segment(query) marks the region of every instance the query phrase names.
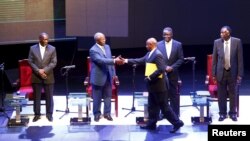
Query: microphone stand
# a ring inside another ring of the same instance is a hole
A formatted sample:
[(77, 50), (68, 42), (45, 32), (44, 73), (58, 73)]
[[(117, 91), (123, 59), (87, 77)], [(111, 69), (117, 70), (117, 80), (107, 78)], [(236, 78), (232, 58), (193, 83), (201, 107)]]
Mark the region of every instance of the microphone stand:
[(132, 105), (131, 109), (127, 108), (121, 108), (124, 110), (129, 110), (131, 111), (124, 116), (126, 117), (130, 114), (136, 111), (143, 112), (145, 111), (140, 110), (136, 110), (135, 105), (134, 107), (135, 95), (135, 76), (136, 64), (134, 64), (133, 66), (132, 64), (133, 70), (133, 76), (132, 80), (133, 88), (133, 94)]
[[(194, 59), (189, 59), (191, 60), (187, 60), (187, 62), (192, 61), (192, 92), (190, 92), (190, 96), (191, 94), (194, 98), (196, 95), (196, 93), (195, 88), (196, 90), (195, 85), (195, 68), (196, 60)], [(183, 105), (181, 106), (179, 107), (185, 107), (194, 106), (192, 105)], [(197, 107), (196, 107), (197, 109), (199, 108)]]
[[(64, 110), (55, 110), (58, 112), (64, 112), (64, 114), (58, 119), (62, 119), (66, 114), (71, 113), (78, 113), (76, 112), (71, 112), (69, 111), (68, 100), (69, 91), (68, 80), (68, 73), (71, 68), (64, 68), (65, 67), (61, 68), (61, 72), (62, 76), (65, 76), (66, 90), (66, 109)], [(65, 71), (63, 74), (62, 71), (64, 69), (65, 69)]]
[(10, 119), (10, 118), (6, 112), (4, 105), (4, 98), (5, 94), (4, 83), (4, 77), (3, 79), (4, 75), (4, 63), (2, 63), (0, 67), (1, 73), (1, 81), (2, 93), (0, 97), (1, 97), (0, 101), (1, 99), (0, 112), (3, 113), (3, 115), (9, 119)]

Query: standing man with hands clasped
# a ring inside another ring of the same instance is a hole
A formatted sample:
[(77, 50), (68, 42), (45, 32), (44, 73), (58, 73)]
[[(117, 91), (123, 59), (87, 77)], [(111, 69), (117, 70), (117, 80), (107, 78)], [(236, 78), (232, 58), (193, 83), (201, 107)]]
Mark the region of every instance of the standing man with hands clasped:
[(30, 47), (29, 55), (28, 57), (28, 61), (33, 71), (32, 72), (32, 79), (31, 77), (33, 91), (34, 93), (34, 109), (35, 117), (33, 118), (33, 122), (35, 122), (40, 119), (41, 113), (40, 114), (41, 102), (41, 96), (42, 88), (43, 88), (45, 92), (46, 104), (46, 116), (49, 121), (53, 121), (53, 113), (54, 105), (53, 101), (54, 83), (55, 82), (54, 78), (54, 74), (53, 70), (56, 66), (57, 62), (57, 57), (56, 50), (53, 46), (48, 44), (49, 38), (48, 34), (46, 33), (41, 33), (39, 36), (39, 43)]
[(222, 37), (214, 41), (213, 54), (212, 70), (213, 80), (217, 83), (218, 89), (218, 95), (219, 117), (218, 121), (223, 121), (227, 116), (227, 97), (229, 97), (230, 101), (229, 111), (228, 115), (233, 121), (237, 121), (237, 113), (236, 109), (237, 101), (237, 85), (241, 83), (241, 78), (242, 80), (244, 70), (243, 63), (243, 52), (242, 43), (240, 39), (239, 38), (231, 37), (231, 28), (228, 26), (224, 26), (221, 28), (220, 35)]
[[(173, 129), (169, 133), (174, 133), (181, 128), (184, 124), (178, 117), (169, 105), (166, 99), (167, 93), (168, 93), (166, 84), (167, 76), (165, 76), (165, 65), (163, 57), (161, 53), (157, 48), (157, 40), (154, 38), (149, 38), (146, 42), (146, 47), (148, 51), (148, 52), (144, 57), (135, 59), (127, 59), (121, 58), (123, 59), (125, 63), (134, 64), (152, 64), (156, 66), (154, 71), (149, 75), (145, 77), (146, 86), (149, 93), (148, 98), (148, 111), (149, 115), (148, 120), (145, 126), (141, 126), (142, 129), (155, 130), (160, 110), (166, 119), (173, 125)], [(147, 70), (147, 65), (146, 68)]]
[(182, 45), (182, 43), (173, 39), (173, 32), (172, 28), (168, 27), (167, 27), (163, 29), (163, 37), (164, 39), (162, 41), (158, 42), (157, 48), (160, 50), (164, 58), (165, 66), (165, 70), (167, 74), (169, 81), (169, 87), (168, 91), (169, 91), (167, 98), (168, 99), (170, 99), (170, 105), (175, 113), (179, 116), (180, 115), (180, 111), (179, 96), (177, 93), (178, 85), (179, 74), (178, 70), (179, 68), (182, 64), (184, 60)]
[(101, 105), (102, 97), (104, 100), (104, 116), (107, 120), (112, 121), (113, 119), (110, 114), (111, 110), (112, 85), (113, 77), (117, 75), (116, 74), (114, 67), (115, 63), (120, 65), (124, 62), (118, 57), (114, 59), (112, 57), (110, 46), (106, 44), (106, 39), (104, 34), (99, 32), (98, 32), (94, 34), (94, 38), (96, 42), (97, 43), (93, 45), (89, 51), (91, 63), (90, 80), (92, 87), (93, 107), (94, 121), (98, 122), (100, 120), (101, 116)]

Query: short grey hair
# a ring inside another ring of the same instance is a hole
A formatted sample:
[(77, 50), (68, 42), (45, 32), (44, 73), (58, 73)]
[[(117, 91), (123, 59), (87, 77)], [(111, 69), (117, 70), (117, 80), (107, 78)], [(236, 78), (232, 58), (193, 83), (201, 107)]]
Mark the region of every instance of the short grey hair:
[(94, 34), (94, 39), (96, 40), (101, 36), (105, 36), (103, 33), (99, 32), (98, 32)]

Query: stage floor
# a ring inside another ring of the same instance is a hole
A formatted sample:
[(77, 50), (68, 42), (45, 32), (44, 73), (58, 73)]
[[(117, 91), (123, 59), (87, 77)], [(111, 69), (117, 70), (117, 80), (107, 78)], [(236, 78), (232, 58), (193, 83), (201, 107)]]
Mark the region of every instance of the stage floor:
[[(121, 108), (125, 108), (132, 109), (132, 96), (119, 96), (119, 116), (115, 118), (114, 105), (112, 105), (112, 113), (113, 121), (108, 121), (103, 118), (98, 122), (93, 121), (93, 117), (92, 110), (90, 110), (90, 115), (91, 121), (89, 125), (84, 125), (78, 126), (74, 125), (70, 125), (70, 119), (79, 115), (76, 113), (57, 112), (56, 110), (60, 110), (64, 111), (66, 108), (66, 96), (54, 96), (54, 121), (50, 122), (46, 119), (45, 112), (45, 106), (42, 106), (42, 118), (36, 122), (32, 122), (33, 116), (33, 106), (26, 106), (22, 108), (21, 114), (29, 118), (29, 122), (27, 126), (21, 127), (6, 127), (8, 120), (1, 115), (2, 123), (0, 130), (0, 140), (41, 140), (52, 141), (58, 140), (62, 141), (75, 140), (97, 141), (102, 140), (109, 141), (113, 140), (126, 141), (161, 141), (165, 140), (172, 141), (170, 140), (180, 141), (182, 140), (207, 141), (207, 124), (195, 124), (191, 122), (191, 117), (198, 117), (200, 114), (200, 107), (196, 107), (192, 105), (192, 98), (189, 96), (181, 96), (181, 100), (180, 119), (183, 120), (185, 125), (176, 133), (172, 134), (168, 132), (172, 127), (170, 123), (166, 120), (162, 120), (157, 123), (158, 126), (156, 131), (149, 131), (140, 129), (136, 122), (136, 117), (141, 117), (145, 114), (141, 111), (145, 107), (139, 106), (135, 100), (135, 109), (140, 111), (131, 112), (131, 110), (125, 110)], [(249, 124), (249, 120), (250, 116), (247, 104), (250, 100), (250, 96), (240, 96), (240, 115), (237, 122), (233, 122), (229, 117), (222, 122), (218, 122), (218, 107), (217, 102), (212, 102), (210, 106), (210, 113), (212, 120), (212, 124)], [(69, 112), (77, 112), (78, 108), (77, 106), (73, 106), (69, 103)], [(10, 118), (15, 118), (15, 113), (14, 111)]]

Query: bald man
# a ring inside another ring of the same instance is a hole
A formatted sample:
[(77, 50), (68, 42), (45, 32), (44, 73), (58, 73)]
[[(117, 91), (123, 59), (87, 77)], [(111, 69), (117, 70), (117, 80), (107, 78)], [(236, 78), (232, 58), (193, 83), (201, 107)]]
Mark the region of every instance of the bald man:
[[(166, 99), (167, 93), (166, 81), (165, 77), (165, 65), (162, 53), (156, 48), (157, 46), (157, 40), (154, 38), (149, 38), (146, 42), (146, 47), (148, 51), (148, 52), (145, 56), (141, 58), (131, 59), (125, 59), (125, 62), (131, 64), (140, 64), (151, 63), (156, 64), (157, 68), (151, 75), (145, 77), (146, 86), (149, 93), (148, 100), (148, 108), (149, 118), (146, 125), (140, 127), (143, 129), (155, 130), (160, 110), (166, 119), (173, 125), (173, 129), (169, 131), (171, 132), (169, 133), (175, 133), (178, 129), (184, 125), (184, 124), (178, 117), (169, 105)], [(161, 75), (164, 77), (159, 77)]]

